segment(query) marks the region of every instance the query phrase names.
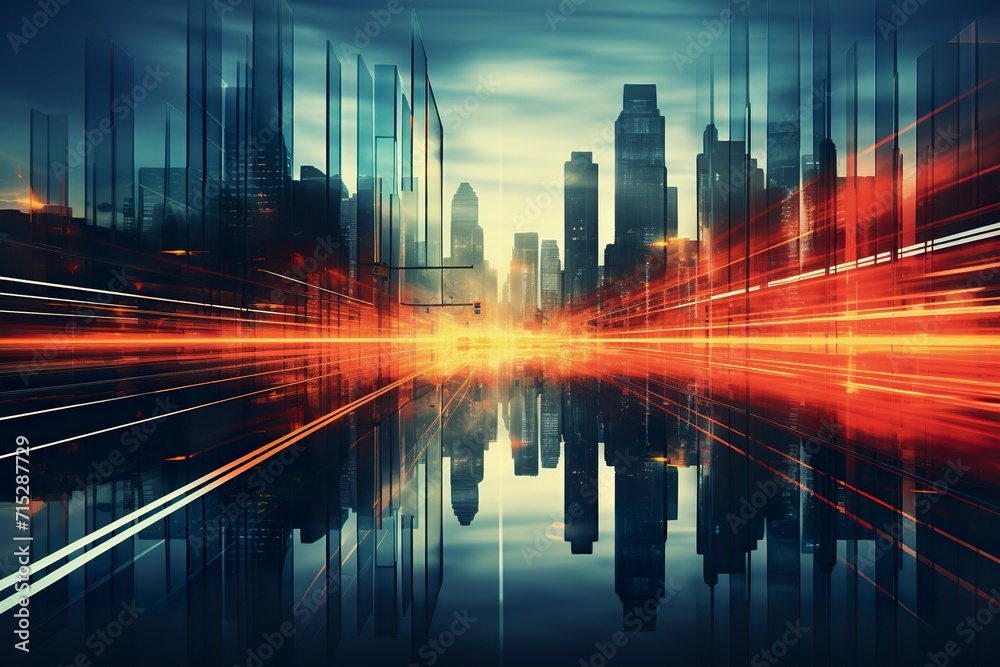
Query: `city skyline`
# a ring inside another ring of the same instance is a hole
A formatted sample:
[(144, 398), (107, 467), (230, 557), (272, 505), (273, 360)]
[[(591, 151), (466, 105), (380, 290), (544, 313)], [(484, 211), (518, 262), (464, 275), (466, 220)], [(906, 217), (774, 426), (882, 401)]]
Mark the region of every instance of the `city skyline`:
[(710, 0), (469, 4), (443, 0), (170, 0), (150, 8), (122, 1), (11, 0), (0, 13), (9, 30), (0, 125), (0, 468), (0, 620), (4, 666), (198, 667), (633, 665), (828, 667), (841, 664), (979, 667), (994, 663), (1000, 640), (1000, 507), (1000, 4), (976, 0), (948, 4), (890, 0)]
[[(558, 205), (531, 207), (548, 201), (549, 189), (560, 187), (563, 156), (573, 151), (595, 151), (595, 162), (607, 165), (601, 178), (601, 249), (613, 239), (613, 123), (620, 110), (620, 92), (625, 83), (654, 83), (671, 95), (663, 110), (671, 143), (665, 159), (673, 182), (679, 187), (680, 236), (694, 239), (696, 222), (695, 169), (691, 156), (699, 153), (704, 124), (699, 124), (695, 91), (698, 69), (704, 67), (712, 52), (723, 52), (725, 39), (713, 37), (709, 49), (694, 49), (690, 58), (688, 37), (694, 38), (726, 8), (684, 3), (634, 2), (625, 7), (607, 8), (589, 2), (563, 17), (556, 2), (550, 7), (525, 0), (492, 8), (490, 16), (466, 20), (457, 0), (441, 0), (421, 5), (440, 70), (437, 92), (453, 152), (446, 174), (445, 192), (453, 192), (463, 180), (476, 186), (485, 209), (496, 213), (485, 229), (505, 237), (529, 225), (543, 236), (561, 241), (562, 213)], [(147, 68), (168, 74), (135, 105), (138, 145), (153, 148), (149, 157), (137, 156), (137, 167), (163, 163), (155, 136), (167, 102), (184, 109), (185, 64), (178, 51), (160, 45), (175, 44), (185, 36), (186, 3), (168, 1), (151, 10), (120, 0), (111, 0), (84, 16), (82, 4), (70, 3), (36, 36), (10, 53), (19, 66), (8, 73), (15, 93), (0, 112), (0, 137), (6, 150), (0, 155), (0, 199), (23, 209), (27, 174), (27, 109), (33, 106), (48, 114), (69, 113), (71, 138), (83, 137), (81, 65), (48, 63), (54, 49), (83, 53), (84, 40), (77, 27), (94, 21), (93, 36), (115, 37), (136, 60), (136, 73), (145, 74)], [(326, 5), (312, 0), (294, 3), (296, 38), (296, 125), (293, 174), (303, 165), (321, 165), (322, 107), (324, 44), (329, 38), (344, 66), (345, 90), (354, 84), (348, 46), (370, 42), (360, 50), (369, 63), (405, 61), (409, 57), (403, 47), (411, 5), (400, 0), (398, 13), (357, 0), (342, 4), (340, 28), (316, 29)], [(978, 15), (975, 2), (948, 11), (925, 8), (896, 33), (900, 50), (901, 128), (915, 118), (915, 60), (930, 42), (958, 32)], [(223, 3), (224, 53), (233, 58), (246, 50), (240, 35), (250, 31), (251, 3)], [(846, 5), (834, 34), (833, 53), (845, 53), (854, 38), (882, 39), (882, 34)], [(657, 49), (613, 48), (617, 25), (636, 35), (635, 45), (655, 33)], [(353, 151), (352, 101), (345, 100), (345, 155)], [(373, 12), (389, 12), (387, 26), (376, 24), (374, 39), (363, 34)], [(71, 200), (82, 207), (83, 174), (72, 170)], [(562, 82), (563, 94), (540, 105), (548, 93), (547, 76)], [(5, 25), (20, 26), (23, 12), (8, 3)], [(915, 154), (913, 132), (901, 135), (904, 156)], [(596, 67), (582, 68), (596, 42), (602, 57)], [(844, 147), (844, 126), (834, 118), (834, 143)], [(510, 259), (493, 247), (487, 258), (497, 267)], [(353, 165), (345, 165), (345, 180), (354, 193)], [(510, 49), (498, 39), (500, 33), (517, 35)], [(532, 117), (536, 121), (515, 131), (517, 117)], [(862, 173), (872, 173), (870, 155), (861, 158)], [(228, 84), (235, 85), (235, 71), (223, 72)], [(843, 72), (843, 58), (833, 60), (835, 73)], [(48, 88), (27, 85), (38, 80), (52, 81)], [(538, 161), (536, 151), (553, 157)], [(847, 172), (841, 152), (840, 174)], [(498, 20), (510, 30), (495, 30)], [(720, 127), (727, 112), (719, 110)]]

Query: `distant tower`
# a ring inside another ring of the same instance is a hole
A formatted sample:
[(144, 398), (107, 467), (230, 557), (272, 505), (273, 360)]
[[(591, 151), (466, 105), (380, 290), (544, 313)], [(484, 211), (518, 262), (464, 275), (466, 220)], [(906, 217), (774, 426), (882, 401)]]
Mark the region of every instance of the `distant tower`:
[(542, 241), (540, 255), (540, 278), (541, 308), (545, 316), (551, 320), (558, 313), (562, 301), (561, 286), (561, 277), (562, 271), (558, 245), (555, 240), (547, 239)]
[(461, 266), (473, 263), (475, 252), (475, 231), (479, 224), (479, 202), (478, 197), (469, 183), (461, 183), (452, 200), (451, 237), (451, 256), (453, 264)]
[(251, 206), (256, 246), (261, 249), (276, 242), (287, 243), (291, 241), (290, 212), (291, 207), (292, 171), (294, 73), (293, 66), (293, 23), (292, 10), (287, 0), (270, 0), (254, 4), (253, 49), (253, 100), (252, 137), (256, 138), (251, 159), (253, 183), (249, 191), (255, 195)]
[(517, 232), (515, 236), (510, 271), (510, 312), (511, 324), (516, 326), (527, 321), (533, 322), (538, 308), (538, 281), (539, 235), (535, 232)]
[(86, 168), (85, 213), (87, 226), (111, 229), (116, 242), (138, 241), (138, 227), (135, 216), (134, 157), (134, 114), (120, 114), (115, 111), (123, 99), (131, 100), (134, 88), (134, 66), (132, 57), (109, 39), (88, 39), (86, 44), (85, 127), (88, 137), (103, 137), (100, 142), (88, 142), (85, 161)]
[(620, 276), (642, 261), (645, 248), (664, 239), (665, 215), (665, 120), (657, 107), (656, 86), (649, 84), (625, 84), (622, 111), (615, 125), (615, 242), (618, 265), (615, 269)]
[(572, 152), (570, 161), (565, 163), (564, 178), (564, 250), (565, 254), (563, 283), (564, 305), (572, 310), (582, 307), (598, 288), (598, 165), (593, 163), (593, 154), (589, 152)]

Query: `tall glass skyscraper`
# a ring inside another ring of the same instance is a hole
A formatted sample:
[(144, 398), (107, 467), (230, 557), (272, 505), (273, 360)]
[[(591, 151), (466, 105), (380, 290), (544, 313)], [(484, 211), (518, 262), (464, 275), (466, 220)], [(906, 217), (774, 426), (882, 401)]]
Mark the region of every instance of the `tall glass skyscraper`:
[(188, 251), (195, 250), (207, 251), (208, 266), (217, 267), (220, 259), (220, 235), (222, 219), (223, 117), (222, 56), (222, 35), (221, 14), (206, 0), (189, 0), (188, 7), (187, 101), (187, 173)]
[(582, 307), (596, 290), (598, 283), (598, 180), (599, 166), (593, 162), (593, 154), (589, 152), (572, 152), (570, 161), (565, 163), (564, 176), (564, 235), (565, 253), (563, 287), (565, 306), (571, 309)]
[(461, 183), (452, 200), (451, 237), (451, 253), (452, 263), (458, 266), (472, 264), (475, 245), (475, 230), (479, 225), (479, 202), (478, 197), (469, 183)]
[(643, 248), (663, 240), (665, 217), (665, 120), (657, 108), (656, 86), (651, 84), (625, 84), (622, 111), (615, 125), (615, 245), (621, 266), (612, 268), (619, 274), (642, 260)]
[(253, 181), (249, 191), (255, 195), (250, 211), (258, 248), (276, 242), (290, 242), (291, 230), (288, 219), (291, 211), (294, 76), (293, 71), (293, 21), (292, 10), (287, 0), (261, 0), (254, 4), (253, 48), (253, 116), (251, 124), (252, 162), (251, 176)]
[(519, 232), (514, 234), (514, 244), (510, 272), (510, 319), (513, 326), (527, 322), (533, 322), (538, 308), (537, 290), (539, 249), (539, 236), (537, 232)]
[(110, 229), (115, 242), (138, 241), (138, 227), (135, 214), (134, 153), (134, 113), (122, 113), (124, 101), (134, 102), (134, 66), (132, 57), (110, 39), (88, 39), (86, 47), (86, 77), (85, 128), (88, 139), (85, 162), (86, 166), (85, 216), (88, 226)]
[(68, 206), (68, 116), (64, 114), (58, 115), (48, 115), (31, 108), (30, 117), (30, 179), (31, 211), (42, 205)]
[(559, 310), (562, 300), (561, 280), (562, 276), (562, 271), (558, 244), (555, 240), (547, 239), (542, 241), (540, 255), (540, 278), (541, 308), (545, 317), (552, 320)]

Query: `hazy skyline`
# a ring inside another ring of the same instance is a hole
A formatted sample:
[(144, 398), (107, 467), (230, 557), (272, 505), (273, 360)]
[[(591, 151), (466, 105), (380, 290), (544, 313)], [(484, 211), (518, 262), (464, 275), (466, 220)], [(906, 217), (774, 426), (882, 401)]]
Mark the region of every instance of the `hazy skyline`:
[[(409, 12), (416, 9), (428, 52), (431, 78), (445, 127), (445, 228), (450, 228), (450, 199), (461, 182), (470, 182), (480, 197), (481, 223), (486, 233), (486, 258), (505, 275), (514, 231), (534, 231), (563, 245), (562, 170), (572, 151), (591, 151), (600, 167), (600, 248), (614, 239), (614, 122), (620, 112), (624, 83), (656, 83), (659, 107), (666, 120), (666, 159), (671, 185), (679, 186), (679, 235), (693, 237), (695, 209), (694, 168), (703, 128), (696, 106), (696, 71), (709, 57), (687, 49), (699, 38), (711, 49), (725, 49), (725, 35), (705, 40), (727, 3), (719, 2), (640, 0), (612, 5), (602, 0), (568, 0), (538, 3), (528, 0), (473, 5), (455, 0), (344, 1), (335, 5), (317, 0), (293, 1), (295, 17), (295, 100), (294, 175), (302, 165), (323, 166), (324, 42), (332, 40), (344, 64), (344, 156), (354, 156), (354, 61), (348, 46), (359, 46), (367, 65), (397, 64), (404, 78), (409, 66)], [(34, 106), (47, 113), (70, 113), (70, 149), (83, 138), (83, 57), (85, 37), (112, 37), (133, 56), (138, 74), (151, 67), (167, 74), (135, 108), (137, 167), (162, 165), (165, 104), (183, 109), (186, 2), (172, 0), (150, 7), (119, 0), (97, 3), (70, 0), (28, 43), (5, 42), (4, 88), (8, 95), (0, 115), (0, 208), (27, 207), (28, 110)], [(912, 57), (928, 45), (937, 10), (929, 4), (900, 31), (901, 124), (912, 105)], [(250, 33), (251, 0), (220, 0), (225, 38), (224, 79), (234, 84), (236, 58), (242, 59), (244, 36)], [(833, 52), (842, 52), (851, 39), (876, 38), (874, 24), (842, 7), (833, 21)], [(21, 31), (24, 16), (38, 11), (37, 1), (17, 0), (0, 9), (5, 33)], [(957, 10), (949, 5), (947, 22), (937, 26), (934, 35), (954, 34), (966, 16), (975, 16), (976, 3), (966, 3)], [(83, 172), (71, 171), (70, 196), (77, 216), (82, 214)], [(733, 10), (766, 13), (766, 5), (734, 0)], [(344, 179), (354, 191), (354, 161), (345, 157)], [(835, 142), (843, 130), (839, 111), (833, 120)], [(870, 57), (871, 43), (861, 43), (861, 58)], [(835, 84), (844, 62), (834, 59)], [(766, 109), (766, 100), (754, 99), (755, 109)], [(367, 25), (373, 37), (360, 37)]]

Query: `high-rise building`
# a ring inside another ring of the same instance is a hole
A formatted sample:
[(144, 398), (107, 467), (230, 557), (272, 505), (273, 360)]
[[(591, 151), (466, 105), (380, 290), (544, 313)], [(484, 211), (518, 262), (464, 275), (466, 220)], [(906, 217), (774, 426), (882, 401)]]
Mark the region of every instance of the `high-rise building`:
[(539, 235), (535, 232), (519, 232), (514, 234), (514, 244), (510, 269), (510, 324), (516, 328), (528, 322), (533, 323), (538, 309), (538, 283)]
[(565, 253), (563, 286), (564, 304), (572, 311), (583, 307), (598, 287), (598, 165), (593, 162), (593, 154), (589, 152), (572, 152), (570, 161), (565, 163), (564, 176), (564, 235)]
[(326, 227), (327, 223), (326, 214), (327, 180), (325, 173), (314, 166), (304, 165), (300, 169), (300, 179), (293, 182), (293, 221), (294, 225), (293, 229), (296, 240), (306, 245), (315, 243), (316, 238), (326, 235)]
[[(995, 211), (1000, 203), (1000, 170), (995, 168), (1000, 160), (1000, 129), (996, 80), (1000, 72), (1000, 46), (988, 34), (980, 22), (969, 25), (947, 42), (940, 41), (929, 46), (917, 59), (916, 94), (916, 152), (915, 167), (916, 187), (915, 242), (925, 242), (969, 231), (996, 221)], [(879, 187), (879, 213), (897, 206), (887, 188)], [(878, 244), (885, 246), (883, 239), (877, 239)]]
[(252, 152), (251, 156), (250, 215), (252, 222), (252, 252), (277, 243), (289, 243), (291, 235), (289, 224), (292, 190), (293, 104), (294, 91), (292, 10), (287, 0), (270, 0), (254, 4), (253, 47), (253, 102), (251, 126)]
[(538, 394), (538, 390), (535, 377), (528, 373), (523, 373), (512, 382), (510, 437), (515, 476), (537, 476), (539, 472)]
[(44, 243), (55, 239), (50, 237), (49, 230), (62, 239), (66, 235), (72, 215), (68, 200), (68, 115), (48, 115), (32, 109), (30, 113), (30, 143), (29, 210), (33, 240)]
[(542, 387), (540, 405), (540, 460), (542, 469), (557, 469), (559, 460), (561, 440), (560, 440), (562, 416), (562, 390), (559, 383), (547, 378)]
[(49, 115), (31, 108), (30, 117), (30, 179), (29, 184), (32, 210), (41, 205), (68, 206), (68, 116), (64, 114), (58, 115)]
[(478, 197), (469, 183), (461, 183), (452, 200), (451, 235), (451, 256), (453, 264), (457, 266), (473, 264), (476, 245), (475, 229), (479, 226), (479, 202)]
[(88, 39), (86, 44), (85, 129), (87, 137), (85, 160), (85, 216), (88, 227), (98, 227), (111, 230), (111, 238), (117, 243), (138, 242), (138, 227), (135, 214), (134, 159), (134, 114), (119, 112), (122, 103), (134, 103), (134, 66), (132, 57), (114, 42), (107, 39)]
[(223, 143), (222, 17), (209, 0), (190, 0), (188, 4), (187, 81), (187, 128), (186, 132), (188, 245), (186, 251), (205, 251), (207, 266), (218, 268), (220, 259), (220, 238), (222, 222)]
[(651, 84), (625, 84), (623, 96), (623, 109), (615, 125), (615, 260), (620, 265), (607, 268), (621, 276), (643, 261), (646, 248), (664, 239), (665, 162), (665, 120), (658, 110), (656, 87)]
[(705, 274), (714, 285), (740, 285), (745, 275), (748, 250), (745, 244), (745, 226), (753, 220), (760, 220), (760, 213), (765, 205), (763, 172), (757, 165), (756, 159), (747, 157), (744, 141), (719, 141), (717, 127), (711, 124), (706, 127), (703, 137), (703, 151), (697, 158), (698, 200), (697, 204), (699, 249)]
[(181, 239), (186, 236), (186, 221), (184, 195), (187, 182), (187, 170), (182, 167), (166, 169), (162, 167), (145, 167), (138, 170), (138, 209), (141, 249), (146, 252), (159, 252), (165, 249), (176, 249), (182, 247)]
[(678, 195), (678, 188), (675, 186), (667, 186), (665, 197), (665, 239), (671, 239), (678, 238), (679, 234)]
[(551, 321), (558, 314), (562, 301), (561, 278), (562, 270), (558, 244), (555, 240), (547, 239), (542, 241), (540, 255), (540, 280), (541, 308), (543, 315)]

